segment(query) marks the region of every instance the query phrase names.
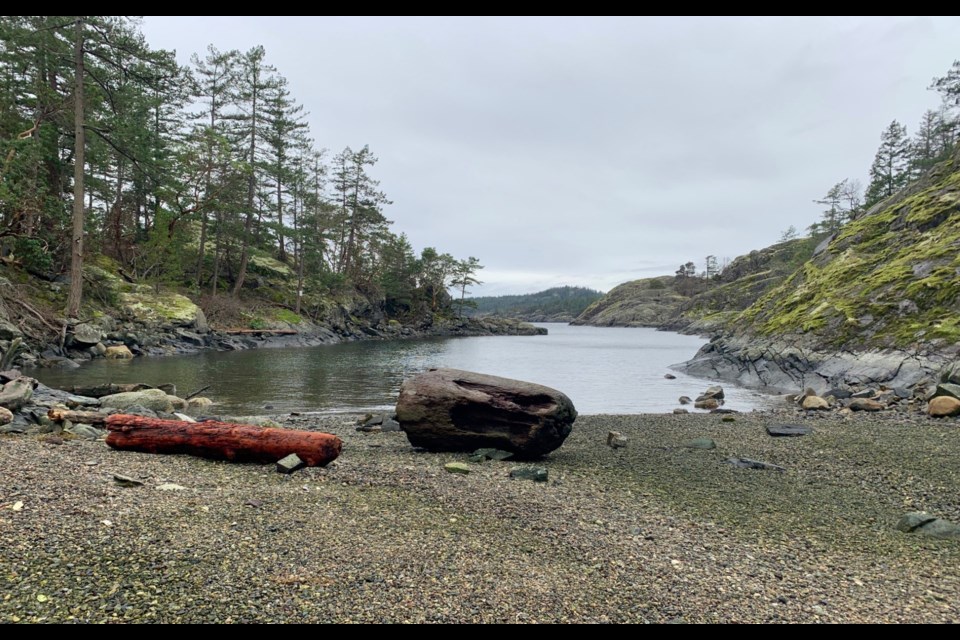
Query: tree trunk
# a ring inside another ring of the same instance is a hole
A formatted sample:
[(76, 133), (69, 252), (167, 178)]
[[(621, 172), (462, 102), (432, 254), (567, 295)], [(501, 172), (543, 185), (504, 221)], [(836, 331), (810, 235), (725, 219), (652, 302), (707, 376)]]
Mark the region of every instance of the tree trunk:
[(199, 423), (161, 420), (121, 414), (107, 418), (107, 444), (115, 449), (168, 454), (184, 453), (206, 458), (267, 463), (275, 462), (294, 452), (309, 466), (324, 466), (338, 457), (343, 443), (337, 436), (324, 433), (260, 427), (211, 421)]
[(78, 17), (75, 26), (74, 60), (75, 64), (74, 99), (75, 152), (74, 157), (74, 183), (72, 225), (71, 279), (66, 311), (67, 316), (73, 318), (78, 317), (82, 296), (82, 283), (84, 224), (84, 172), (85, 168), (84, 93), (83, 17)]
[(138, 391), (155, 388), (149, 385), (140, 383), (117, 384), (113, 383), (103, 383), (105, 384), (92, 385), (74, 386), (64, 389), (75, 395), (91, 398), (100, 398), (104, 396), (118, 393)]

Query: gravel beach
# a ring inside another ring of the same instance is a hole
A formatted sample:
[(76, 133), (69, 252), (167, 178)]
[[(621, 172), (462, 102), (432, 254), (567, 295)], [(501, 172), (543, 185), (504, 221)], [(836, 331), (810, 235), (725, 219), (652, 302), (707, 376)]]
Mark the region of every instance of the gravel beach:
[[(0, 436), (0, 622), (291, 622), (581, 623), (960, 622), (960, 539), (942, 540), (896, 530), (897, 520), (906, 512), (923, 511), (960, 523), (960, 422), (897, 414), (805, 416), (792, 411), (733, 415), (649, 415), (580, 417), (564, 446), (537, 464), (550, 472), (546, 484), (508, 478), (510, 470), (531, 464), (508, 461), (471, 464), (468, 476), (445, 472), (444, 463), (466, 461), (467, 455), (414, 452), (403, 433), (358, 433), (355, 416), (284, 417), (287, 426), (333, 432), (345, 440), (342, 456), (330, 466), (281, 475), (270, 465), (236, 464), (191, 458), (112, 451), (102, 441), (68, 440), (58, 444), (23, 435)], [(805, 437), (771, 438), (765, 426), (802, 423), (815, 431)], [(742, 469), (723, 462), (733, 456), (784, 466), (785, 471)], [(628, 437), (628, 447), (614, 450), (605, 445), (611, 429)], [(716, 449), (687, 448), (695, 438), (713, 438)], [(141, 486), (120, 486), (114, 472), (142, 482)]]

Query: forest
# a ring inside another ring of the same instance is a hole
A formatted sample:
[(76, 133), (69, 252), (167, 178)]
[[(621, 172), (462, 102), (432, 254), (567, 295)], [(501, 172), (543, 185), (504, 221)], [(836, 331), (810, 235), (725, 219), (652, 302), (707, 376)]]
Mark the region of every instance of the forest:
[(117, 262), (125, 279), (178, 288), (205, 300), (243, 296), (253, 262), (266, 258), (283, 262), (295, 281), (289, 292), (272, 292), (274, 302), (306, 315), (325, 297), (350, 289), (377, 301), (392, 318), (423, 312), (452, 312), (455, 302), (446, 291), (451, 286), (463, 296), (481, 266), (475, 257), (460, 260), (431, 246), (416, 254), (407, 236), (393, 232), (385, 209), (392, 203), (373, 175), (378, 158), (367, 144), (331, 152), (311, 137), (305, 105), (299, 104), (282, 72), (270, 64), (265, 48), (222, 51), (211, 45), (183, 67), (172, 52), (150, 48), (135, 19), (113, 16), (0, 16), (0, 258), (45, 279), (70, 278), (64, 313), (77, 318), (84, 300), (83, 262), (100, 253)]

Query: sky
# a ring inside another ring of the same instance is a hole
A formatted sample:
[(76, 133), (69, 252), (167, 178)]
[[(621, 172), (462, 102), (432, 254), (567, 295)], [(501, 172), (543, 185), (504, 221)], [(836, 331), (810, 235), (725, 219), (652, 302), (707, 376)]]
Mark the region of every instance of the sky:
[(812, 202), (845, 177), (865, 183), (883, 129), (895, 118), (912, 134), (924, 111), (939, 106), (939, 95), (926, 88), (960, 56), (960, 17), (699, 18), (639, 17), (143, 17), (142, 30), (152, 48), (175, 49), (182, 63), (211, 44), (222, 50), (265, 46), (267, 58), (289, 81), (292, 94), (306, 109), (313, 139), (333, 153), (367, 144), (380, 160), (370, 172), (393, 202), (385, 211), (396, 233), (405, 232), (417, 251), (429, 245), (462, 259), (475, 255), (484, 267), (473, 295), (523, 294), (565, 284), (605, 290), (629, 280), (672, 273), (690, 259), (702, 269), (707, 254), (729, 259), (775, 243), (790, 225), (802, 230), (818, 219), (820, 208)]

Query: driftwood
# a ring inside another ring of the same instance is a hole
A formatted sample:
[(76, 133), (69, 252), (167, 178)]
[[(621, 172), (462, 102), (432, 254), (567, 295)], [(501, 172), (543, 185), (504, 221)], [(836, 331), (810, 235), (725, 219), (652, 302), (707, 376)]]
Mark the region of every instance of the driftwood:
[(266, 329), (235, 329), (226, 331), (223, 333), (230, 335), (294, 335), (298, 334), (298, 330), (288, 329), (278, 329), (274, 330)]
[(48, 412), (48, 418), (55, 422), (69, 421), (73, 423), (88, 424), (94, 426), (101, 426), (105, 425), (108, 414), (99, 412), (81, 411), (76, 411), (57, 408), (51, 408)]
[(205, 391), (213, 385), (207, 385), (191, 393), (183, 398), (188, 401), (192, 399)]
[(83, 386), (73, 386), (66, 389), (65, 390), (75, 395), (93, 398), (99, 398), (117, 393), (132, 392), (154, 388), (150, 385), (139, 383), (119, 384), (109, 383), (104, 384)]
[(152, 419), (133, 415), (117, 414), (106, 418), (108, 434), (106, 443), (114, 449), (167, 454), (183, 453), (207, 458), (269, 463), (278, 461), (293, 452), (309, 466), (324, 466), (338, 457), (343, 443), (337, 436), (324, 433), (260, 427), (210, 421), (198, 423)]

